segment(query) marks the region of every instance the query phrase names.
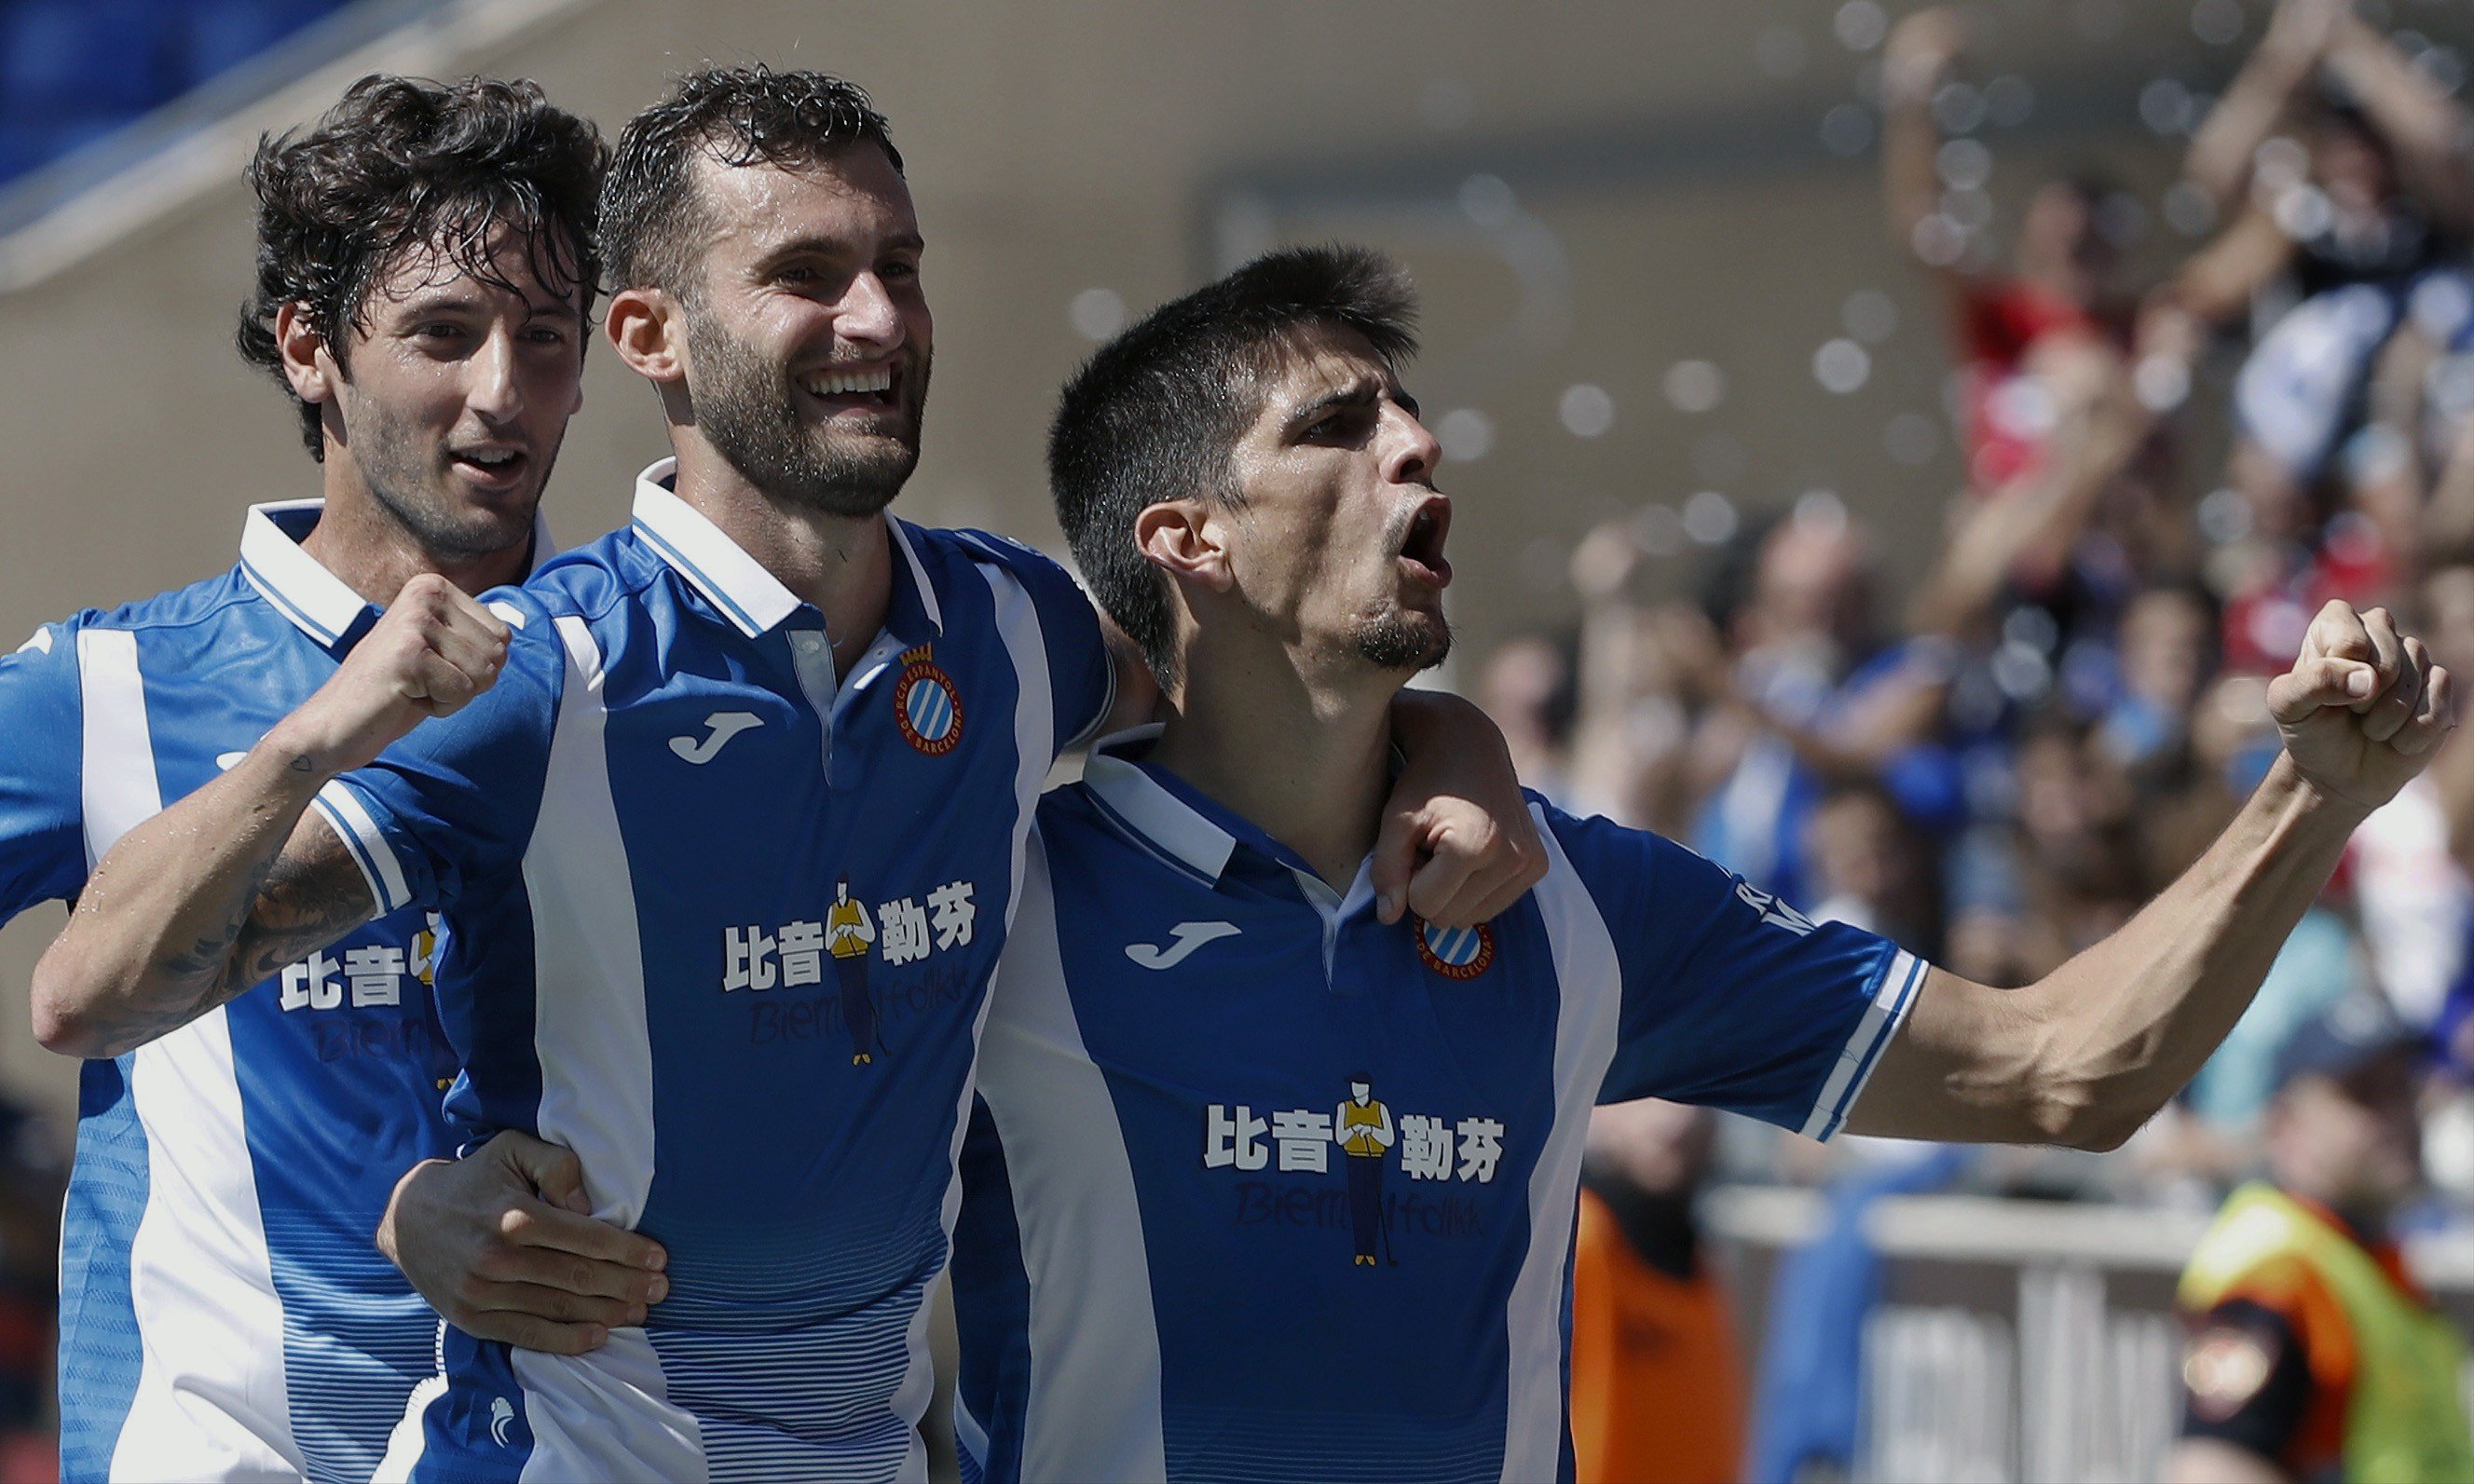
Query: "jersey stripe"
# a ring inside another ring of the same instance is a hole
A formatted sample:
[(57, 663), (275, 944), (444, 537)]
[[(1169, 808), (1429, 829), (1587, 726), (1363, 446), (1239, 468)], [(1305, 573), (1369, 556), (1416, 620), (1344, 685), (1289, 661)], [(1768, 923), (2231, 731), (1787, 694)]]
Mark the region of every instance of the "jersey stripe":
[(1802, 1133), (1813, 1138), (1827, 1138), (1836, 1132), (1860, 1093), (1880, 1055), (1909, 1012), (1929, 966), (1903, 949), (1891, 955), (1872, 994), (1872, 1000), (1842, 1051)]
[[(1039, 1480), (1100, 1474), (1120, 1478), (1161, 1478), (1167, 1471), (1161, 1405), (1161, 1362), (1149, 1259), (1131, 1166), (1106, 1081), (1084, 1046), (1061, 967), (1055, 906), (1044, 850), (1031, 850), (1023, 875), (1024, 913), (1014, 927), (992, 998), (1004, 996), (1003, 1012), (987, 1029), (991, 1046), (1007, 1041), (1005, 1054), (987, 1058), (984, 1094), (1004, 1145), (1025, 1265), (1032, 1274), (1088, 1268), (1112, 1276), (1101, 1292), (1058, 1292), (1055, 1283), (1031, 1285), (1031, 1372), (1020, 1460), (988, 1460), (993, 1477)], [(1070, 1262), (1055, 1255), (1066, 1249), (1078, 1254)]]
[[(127, 1257), (130, 1293), (141, 1342), (141, 1367), (109, 1469), (114, 1479), (299, 1472), (305, 1468), (292, 1437), (284, 1374), (283, 1318), (271, 1275), (225, 1010), (221, 1007), (133, 1052), (126, 1063), (130, 1096), (147, 1146), (147, 1196)], [(162, 807), (134, 632), (87, 628), (78, 634), (84, 723), (82, 789), (89, 855), (98, 860), (122, 834)]]
[(1555, 961), (1560, 999), (1554, 1047), (1554, 1124), (1529, 1178), (1529, 1242), (1507, 1306), (1511, 1386), (1501, 1476), (1505, 1482), (1557, 1478), (1561, 1470), (1566, 1412), (1564, 1305), (1581, 1161), (1590, 1112), (1613, 1058), (1621, 998), (1621, 970), (1612, 933), (1542, 812), (1533, 804), (1539, 832), (1549, 852), (1549, 874), (1534, 893)]
[(364, 803), (342, 778), (336, 778), (324, 785), (313, 801), (313, 806), (333, 829), (361, 872), (375, 902), (376, 915), (382, 916), (401, 909), (411, 898), (401, 869)]
[[(651, 1055), (634, 882), (614, 802), (604, 740), (603, 657), (583, 619), (560, 616), (555, 625), (570, 658), (542, 801), (523, 868), (534, 925), (536, 1046), (542, 1070), (539, 1137), (573, 1149), (582, 1161), (595, 1217), (631, 1228), (642, 1216), (652, 1185), (655, 1153)], [(594, 1476), (619, 1470), (658, 1478), (702, 1478), (707, 1466), (695, 1420), (670, 1402), (660, 1358), (642, 1328), (617, 1329), (602, 1352), (573, 1359), (515, 1353), (513, 1370), (527, 1393), (523, 1407), (536, 1442), (523, 1477), (550, 1479)], [(619, 1409), (592, 1392), (616, 1382), (638, 1394), (626, 1437), (610, 1436), (605, 1420)]]

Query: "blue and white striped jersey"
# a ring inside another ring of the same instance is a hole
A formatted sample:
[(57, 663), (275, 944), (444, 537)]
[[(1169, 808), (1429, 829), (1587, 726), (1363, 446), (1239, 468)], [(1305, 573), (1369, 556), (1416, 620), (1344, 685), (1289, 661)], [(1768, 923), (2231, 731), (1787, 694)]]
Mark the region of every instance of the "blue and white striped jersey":
[[(368, 1478), (414, 1384), (431, 1373), (436, 1317), (372, 1245), (394, 1179), (413, 1162), (452, 1150), (439, 1100), (453, 1068), (429, 993), (435, 930), (420, 910), (397, 910), (202, 1017), (128, 1055), (83, 1065), (78, 1149), (63, 1221), (60, 1353), (63, 1478)], [(298, 546), (322, 508), (313, 501), (254, 508), (234, 569), (191, 586), (45, 627), (0, 667), (0, 917), (79, 892), (92, 865), (125, 830), (213, 777), (328, 678), (378, 611)]]
[(1666, 840), (1534, 804), (1552, 860), (1549, 876), (1514, 910), (1472, 931), (1378, 922), (1367, 874), (1336, 895), (1297, 856), (1163, 770), (1133, 758), (1129, 733), (1040, 805), (1015, 922), (984, 1035), (952, 1273), (963, 1352), (958, 1415), (967, 1479), (1543, 1480), (1572, 1473), (1565, 1430), (1569, 1262), (1585, 1128), (1593, 1103), (1655, 1095), (1729, 1109), (1821, 1137), (1836, 1129), (1907, 1008), (1925, 967), (1885, 941), (1839, 923), (1819, 926)]
[(362, 860), (379, 901), (442, 910), (449, 947), (438, 976), (442, 1019), (465, 1067), (448, 1108), (468, 1138), (518, 1128), (577, 1151), (598, 1217), (645, 1232), (667, 1246), (671, 1293), (647, 1323), (579, 1359), (525, 1353), (446, 1330), (443, 1376), (416, 1399), (381, 1476), (473, 1479), (925, 1477), (915, 1426), (931, 1393), (923, 1297), (944, 1264), (958, 1191), (954, 1170), (987, 982), (1007, 930), (1036, 793), (1062, 747), (1105, 713), (1112, 674), (1095, 615), (1061, 568), (1012, 542), (890, 522), (895, 581), (884, 633), (847, 675), (837, 675), (822, 617), (663, 484), (667, 462), (639, 481), (634, 522), (490, 600), (516, 631), (502, 678), (461, 712), (422, 725), (373, 767), (334, 782), (319, 805)]

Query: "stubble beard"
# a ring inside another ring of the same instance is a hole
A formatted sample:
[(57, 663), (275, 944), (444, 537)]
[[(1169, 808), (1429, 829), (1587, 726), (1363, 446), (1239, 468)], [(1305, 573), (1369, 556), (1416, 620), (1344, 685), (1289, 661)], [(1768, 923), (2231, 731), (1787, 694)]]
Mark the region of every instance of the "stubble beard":
[(367, 399), (361, 400), (347, 452), (375, 501), (412, 537), (424, 554), (440, 564), (495, 556), (531, 538), (536, 508), (555, 462), (556, 449), (532, 456), (540, 461), (531, 477), (530, 497), (521, 501), (521, 518), (504, 524), (497, 512), (462, 512), (449, 489), (454, 473), (443, 449)]
[(1394, 605), (1374, 613), (1362, 615), (1352, 626), (1347, 639), (1358, 658), (1381, 670), (1415, 673), (1437, 667), (1449, 656), (1453, 636), (1447, 620), (1440, 614), (1414, 613)]
[(704, 314), (691, 309), (686, 316), (688, 351), (697, 371), (694, 413), (706, 440), (733, 467), (767, 495), (837, 516), (862, 517), (878, 514), (892, 502), (915, 467), (931, 362), (923, 355), (909, 371), (910, 428), (887, 434), (842, 435), (803, 419), (794, 401), (795, 394), (784, 370)]

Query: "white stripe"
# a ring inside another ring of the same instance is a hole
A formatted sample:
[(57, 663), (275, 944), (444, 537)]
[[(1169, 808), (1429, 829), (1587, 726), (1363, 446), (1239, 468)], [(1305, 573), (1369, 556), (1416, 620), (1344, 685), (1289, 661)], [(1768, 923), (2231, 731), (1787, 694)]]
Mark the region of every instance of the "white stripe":
[(1611, 933), (1541, 811), (1532, 806), (1539, 833), (1550, 856), (1548, 875), (1534, 891), (1555, 964), (1559, 1000), (1553, 1062), (1555, 1120), (1529, 1181), (1529, 1244), (1507, 1304), (1510, 1385), (1502, 1477), (1506, 1482), (1553, 1478), (1559, 1472), (1565, 1424), (1563, 1317), (1581, 1163), (1589, 1116), (1615, 1045), (1621, 996), (1621, 970)]
[[(568, 615), (555, 621), (569, 658), (539, 814), (522, 866), (534, 930), (535, 1038), (543, 1088), (537, 1121), (540, 1137), (571, 1148), (580, 1159), (595, 1218), (631, 1229), (643, 1216), (654, 1172), (652, 1072), (635, 890), (612, 794), (606, 751), (603, 657), (582, 619)], [(702, 1481), (708, 1472), (695, 1419), (670, 1402), (660, 1360), (642, 1328), (615, 1329), (603, 1350), (573, 1359), (516, 1351), (512, 1359), (536, 1444), (522, 1473), (527, 1481), (623, 1476)]]
[(411, 892), (390, 845), (368, 809), (350, 784), (337, 778), (325, 784), (311, 802), (314, 808), (337, 835), (362, 874), (376, 907), (375, 916), (383, 917), (410, 904)]
[(372, 1484), (406, 1484), (423, 1458), (425, 1447), (425, 1413), (431, 1404), (448, 1394), (448, 1383), (444, 1375), (435, 1375), (419, 1382), (408, 1398), (405, 1412), (390, 1434), (386, 1448), (373, 1476)]
[(1033, 849), (1023, 878), (1024, 910), (1008, 939), (982, 1054), (980, 1081), (1004, 1146), (1030, 1290), (1031, 1371), (1020, 1473), (1024, 1479), (1157, 1479), (1166, 1477), (1159, 1346), (1147, 1251), (1134, 1180), (1113, 1100), (1079, 1034), (1060, 960), (1055, 906), (1044, 849)]
[(1913, 1003), (1928, 966), (1903, 949), (1892, 956), (1874, 991), (1872, 1002), (1859, 1018), (1800, 1132), (1808, 1137), (1825, 1138), (1834, 1133), (1860, 1093), (1890, 1036), (1895, 1034)]
[[(129, 1257), (133, 1304), (140, 1333), (142, 1369), (109, 1467), (113, 1478), (233, 1478), (296, 1476), (305, 1466), (291, 1434), (280, 1303), (274, 1291), (225, 1010), (219, 1008), (136, 1050), (130, 1065), (130, 1093), (147, 1141), (149, 1190)], [(83, 709), (82, 801), (88, 853), (98, 860), (122, 834), (162, 807), (133, 633), (85, 629), (77, 635)]]
[[(1005, 922), (1009, 935), (1020, 909), (1036, 803), (1041, 787), (1054, 761), (1054, 698), (1044, 640), (1034, 605), (1016, 576), (1000, 566), (979, 566), (991, 591), (996, 628), (1013, 663), (1017, 692), (1014, 715), (1017, 765), (1014, 790), (1016, 810), (1009, 858), (1010, 884)], [(930, 1306), (923, 1302), (909, 1333), (909, 1364), (892, 1406), (914, 1430), (913, 1444), (900, 1474), (901, 1479), (924, 1481), (928, 1478), (925, 1452), (916, 1436), (916, 1426), (934, 1395), (934, 1376), (927, 1331)], [(977, 1059), (958, 1100), (949, 1158), (951, 1174), (939, 1212), (948, 1258), (961, 1198), (958, 1161), (977, 1090)], [(993, 983), (982, 1000), (974, 1025), (974, 1045), (981, 1043), (997, 992)]]

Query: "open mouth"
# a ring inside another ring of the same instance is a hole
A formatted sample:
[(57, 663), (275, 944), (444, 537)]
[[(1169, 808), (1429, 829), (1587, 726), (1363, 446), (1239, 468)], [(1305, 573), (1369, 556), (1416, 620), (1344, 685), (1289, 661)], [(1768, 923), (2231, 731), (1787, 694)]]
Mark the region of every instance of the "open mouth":
[(1399, 557), (1412, 575), (1440, 588), (1449, 584), (1452, 568), (1443, 554), (1452, 515), (1449, 499), (1437, 494), (1420, 505), (1411, 519)]
[(794, 383), (811, 397), (833, 406), (889, 408), (898, 404), (900, 377), (892, 363), (883, 365), (828, 367), (798, 375)]
[(449, 450), (449, 459), (475, 482), (494, 487), (510, 486), (518, 480), (528, 462), (528, 455), (519, 449), (495, 444)]

